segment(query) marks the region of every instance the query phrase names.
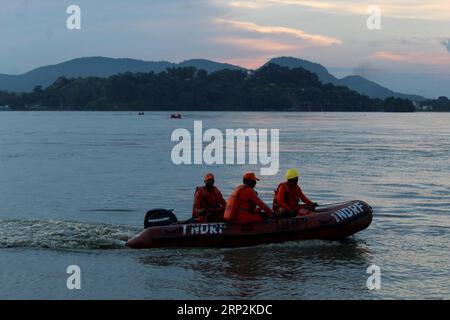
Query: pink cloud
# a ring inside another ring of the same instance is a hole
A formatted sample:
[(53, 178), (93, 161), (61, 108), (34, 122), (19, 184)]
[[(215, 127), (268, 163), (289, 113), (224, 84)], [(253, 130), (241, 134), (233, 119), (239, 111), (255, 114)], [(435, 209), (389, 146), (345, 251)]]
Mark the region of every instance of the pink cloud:
[(316, 34), (311, 34), (299, 29), (292, 28), (288, 27), (278, 26), (264, 26), (260, 25), (250, 22), (246, 22), (223, 19), (216, 19), (215, 22), (221, 24), (227, 25), (233, 28), (240, 30), (248, 31), (261, 34), (272, 35), (286, 35), (294, 38), (298, 38), (317, 46), (323, 46), (340, 45), (344, 43), (339, 39), (322, 35)]
[(220, 61), (224, 63), (229, 63), (234, 65), (238, 65), (244, 67), (248, 69), (257, 69), (266, 63), (272, 57), (261, 56), (263, 57), (241, 58), (227, 59)]
[(217, 42), (238, 47), (240, 47), (261, 52), (268, 52), (279, 53), (293, 50), (298, 49), (298, 46), (291, 44), (284, 43), (275, 41), (268, 39), (252, 39), (248, 38), (228, 37), (224, 37), (216, 39)]
[(379, 59), (405, 63), (409, 63), (429, 65), (450, 65), (450, 55), (447, 53), (435, 53), (415, 52), (399, 53), (387, 51), (379, 51), (374, 54), (374, 58)]

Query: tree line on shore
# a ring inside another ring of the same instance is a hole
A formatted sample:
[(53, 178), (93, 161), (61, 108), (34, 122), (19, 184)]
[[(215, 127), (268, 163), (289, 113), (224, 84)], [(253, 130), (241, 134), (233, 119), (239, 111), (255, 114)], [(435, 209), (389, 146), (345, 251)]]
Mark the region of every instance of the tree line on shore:
[[(302, 68), (291, 69), (274, 64), (269, 64), (253, 72), (226, 69), (208, 74), (205, 70), (198, 70), (194, 67), (172, 68), (159, 73), (125, 73), (105, 78), (93, 77), (68, 79), (62, 76), (45, 89), (38, 85), (32, 92), (20, 93), (0, 91), (0, 105), (7, 105), (13, 110), (69, 110), (92, 111), (164, 111), (168, 110), (211, 111), (373, 111), (410, 112), (415, 110), (415, 106), (410, 100), (393, 98), (383, 100), (370, 98), (342, 86), (321, 83), (316, 75)], [(450, 101), (446, 99), (430, 100), (423, 103), (443, 109), (450, 106)]]

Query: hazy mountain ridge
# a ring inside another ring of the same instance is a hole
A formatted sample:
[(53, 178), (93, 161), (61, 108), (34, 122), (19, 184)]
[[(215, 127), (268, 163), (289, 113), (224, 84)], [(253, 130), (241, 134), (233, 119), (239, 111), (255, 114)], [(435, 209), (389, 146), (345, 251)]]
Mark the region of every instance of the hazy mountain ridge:
[(356, 75), (351, 75), (353, 76), (348, 76), (339, 80), (338, 85), (346, 86), (362, 94), (366, 94), (370, 96), (375, 96), (381, 99), (392, 97), (405, 99), (409, 99), (415, 101), (423, 101), (427, 98), (417, 95), (406, 94), (395, 92), (378, 84), (363, 77)]
[(146, 61), (134, 59), (124, 58), (90, 57), (85, 58), (79, 58), (53, 65), (40, 67), (20, 75), (10, 75), (0, 74), (0, 90), (22, 92), (31, 91), (36, 86), (47, 87), (60, 77), (73, 78), (94, 76), (99, 77), (108, 77), (117, 74), (128, 72), (160, 72), (173, 67), (178, 67), (193, 66), (199, 69), (204, 69), (209, 72), (212, 72), (225, 69), (245, 69), (240, 67), (222, 63), (201, 59), (186, 60), (180, 63), (173, 63), (166, 61)]
[(335, 85), (345, 86), (361, 94), (367, 95), (372, 98), (376, 98), (385, 99), (389, 97), (408, 99), (415, 101), (423, 101), (427, 98), (418, 95), (399, 93), (391, 90), (365, 78), (361, 76), (352, 75), (339, 79), (329, 73), (327, 69), (320, 64), (305, 60), (292, 57), (279, 57), (271, 60), (266, 63), (273, 63), (292, 68), (301, 67), (318, 75), (323, 84), (331, 83)]

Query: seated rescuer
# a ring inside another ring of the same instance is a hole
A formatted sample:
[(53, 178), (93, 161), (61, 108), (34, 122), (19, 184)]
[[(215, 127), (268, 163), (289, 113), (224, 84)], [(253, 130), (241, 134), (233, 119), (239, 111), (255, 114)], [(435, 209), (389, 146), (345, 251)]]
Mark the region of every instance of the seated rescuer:
[[(280, 184), (275, 192), (273, 204), (273, 210), (279, 215), (283, 217), (291, 217), (299, 215), (308, 215), (310, 210), (314, 210), (319, 205), (311, 201), (304, 195), (301, 189), (298, 184), (299, 178), (299, 173), (297, 169), (291, 169), (287, 171), (286, 176), (287, 181)], [(298, 204), (301, 200), (305, 205)]]
[(197, 187), (195, 192), (193, 208), (192, 215), (196, 218), (197, 222), (203, 223), (204, 222), (218, 222), (223, 221), (223, 216), (226, 205), (226, 203), (219, 189), (214, 186), (215, 181), (215, 177), (212, 173), (208, 173), (204, 178), (205, 186)]
[(264, 220), (263, 215), (269, 217), (273, 217), (273, 212), (258, 196), (254, 188), (259, 180), (254, 173), (250, 172), (243, 175), (243, 184), (236, 188), (228, 199), (224, 216), (224, 220), (228, 222), (240, 223), (245, 224), (243, 223), (259, 222)]

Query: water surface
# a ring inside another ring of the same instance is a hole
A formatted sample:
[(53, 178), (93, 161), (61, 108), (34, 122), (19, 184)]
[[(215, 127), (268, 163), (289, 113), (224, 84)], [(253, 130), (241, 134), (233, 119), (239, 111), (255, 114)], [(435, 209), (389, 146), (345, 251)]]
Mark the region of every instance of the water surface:
[[(450, 114), (311, 113), (186, 113), (183, 120), (170, 120), (168, 113), (147, 113), (142, 117), (134, 113), (32, 112), (1, 112), (0, 120), (0, 298), (69, 299), (74, 298), (177, 299), (254, 298), (271, 299), (335, 299), (450, 298), (450, 235), (450, 175)], [(175, 166), (170, 159), (172, 131), (177, 128), (193, 129), (193, 120), (202, 120), (204, 128), (280, 128), (280, 171), (277, 176), (263, 177), (257, 188), (263, 199), (270, 203), (274, 189), (288, 167), (299, 167), (302, 173), (301, 185), (306, 194), (315, 201), (325, 204), (357, 199), (369, 202), (374, 207), (374, 221), (370, 228), (343, 242), (308, 241), (234, 249), (166, 249), (135, 251), (124, 247), (125, 241), (141, 230), (145, 211), (154, 207), (173, 208), (181, 219), (189, 217), (195, 186), (201, 184), (205, 172), (214, 171), (219, 186), (227, 197), (240, 179), (241, 173), (249, 169), (259, 171), (259, 166)], [(82, 291), (69, 291), (66, 287), (66, 267), (72, 264), (80, 265), (82, 272)], [(380, 266), (382, 274), (382, 289), (375, 291), (368, 290), (366, 268), (372, 264)]]

